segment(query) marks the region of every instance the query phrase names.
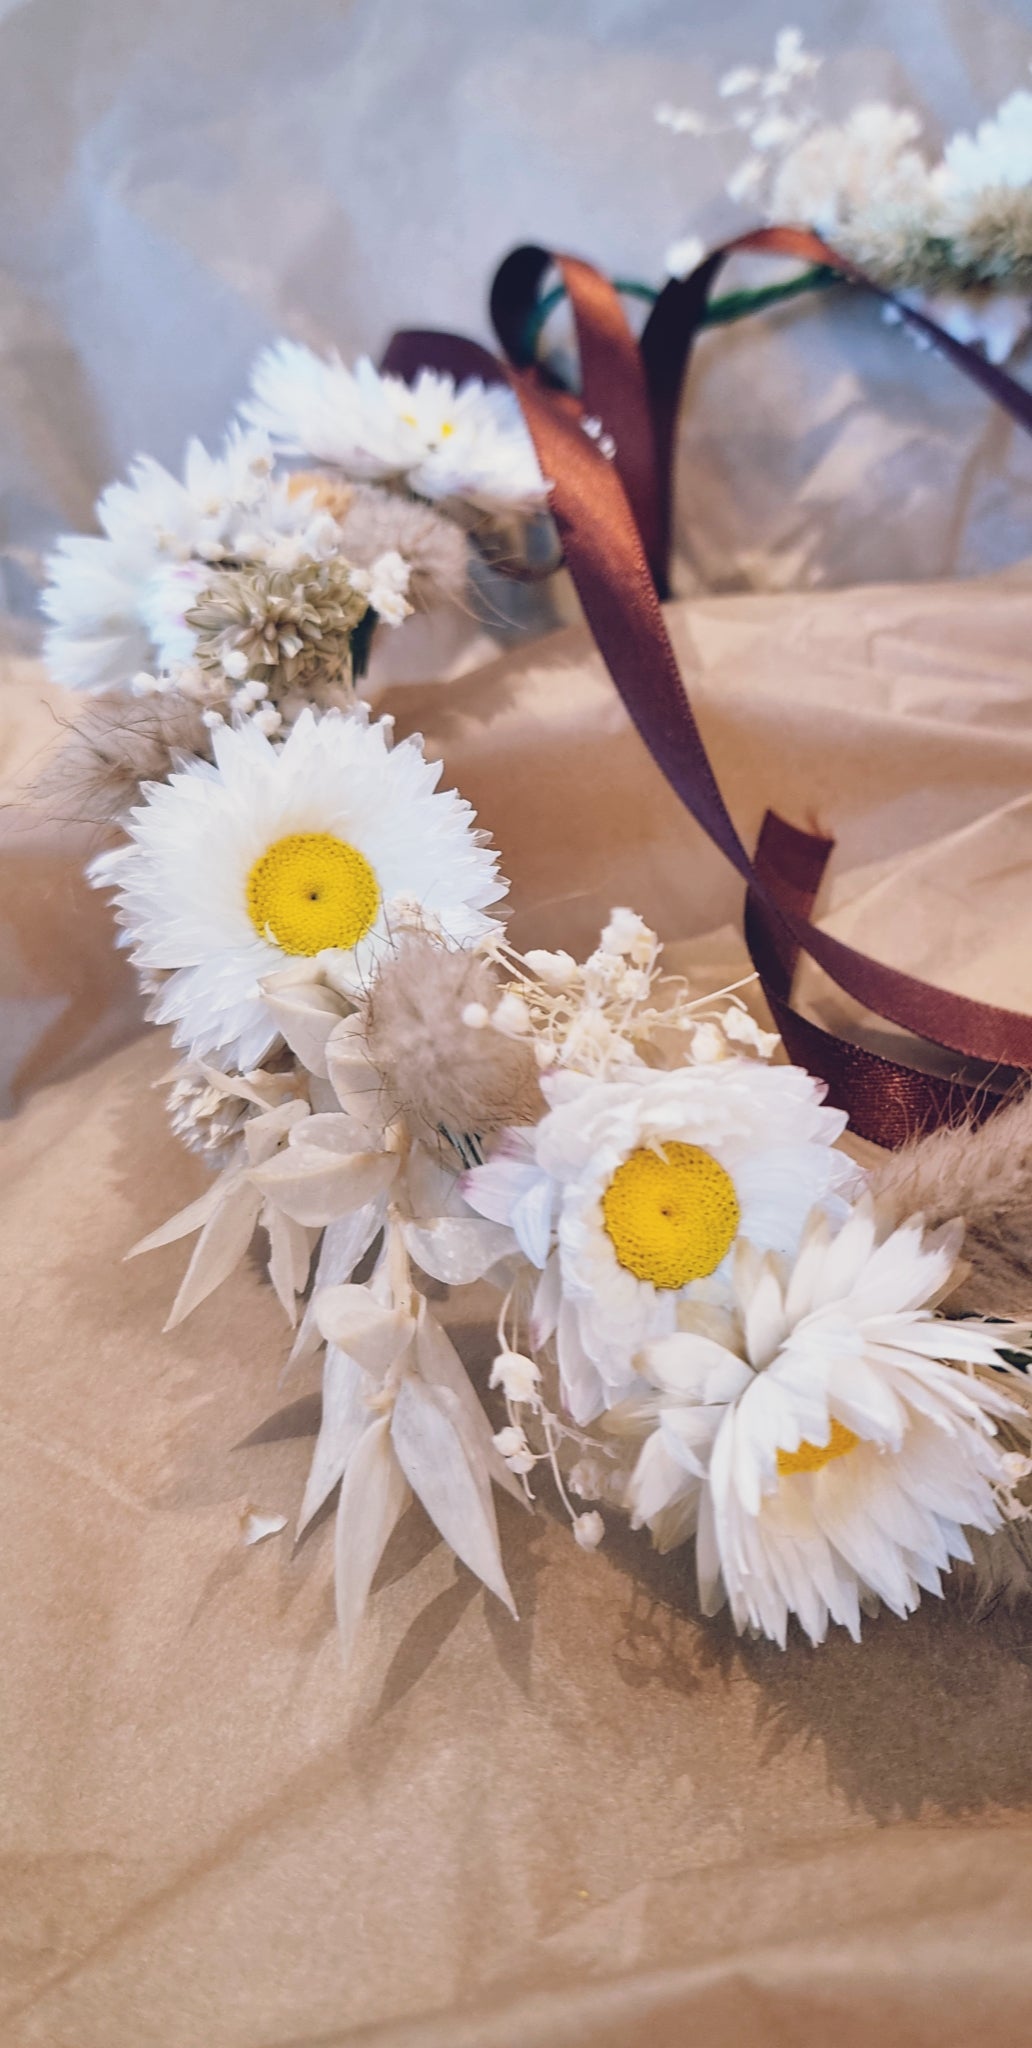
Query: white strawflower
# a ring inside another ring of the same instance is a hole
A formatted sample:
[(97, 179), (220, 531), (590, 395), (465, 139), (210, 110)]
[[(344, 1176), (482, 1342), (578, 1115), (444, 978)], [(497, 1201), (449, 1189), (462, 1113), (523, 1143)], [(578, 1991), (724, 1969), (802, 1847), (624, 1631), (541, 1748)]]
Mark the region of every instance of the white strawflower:
[(564, 1399), (577, 1423), (585, 1423), (628, 1393), (641, 1347), (678, 1329), (681, 1310), (700, 1294), (720, 1301), (731, 1284), (732, 1252), (741, 1235), (765, 1249), (793, 1252), (813, 1205), (833, 1202), (855, 1171), (833, 1145), (846, 1123), (842, 1113), (822, 1106), (822, 1088), (801, 1070), (730, 1058), (719, 1064), (662, 1071), (642, 1067), (615, 1081), (594, 1082), (570, 1073), (542, 1077), (542, 1091), (554, 1106), (532, 1133), (510, 1133), (500, 1152), (463, 1181), (468, 1202), (491, 1220), (508, 1224), (526, 1258), (546, 1271), (538, 1305), (536, 1337), (555, 1334)]
[(758, 1630), (784, 1646), (789, 1614), (796, 1614), (812, 1643), (823, 1641), (830, 1620), (859, 1636), (861, 1607), (880, 1599), (902, 1617), (916, 1609), (922, 1590), (938, 1594), (952, 1559), (971, 1560), (964, 1528), (993, 1531), (1003, 1518), (995, 1490), (1009, 1485), (1006, 1452), (996, 1436), (996, 1420), (1021, 1415), (1002, 1389), (964, 1367), (994, 1367), (1013, 1331), (972, 1320), (950, 1321), (931, 1312), (950, 1280), (962, 1234), (959, 1224), (924, 1239), (920, 1217), (879, 1241), (874, 1211), (864, 1202), (835, 1235), (824, 1218), (812, 1219), (794, 1266), (740, 1245), (734, 1264), (735, 1302), (723, 1325), (711, 1314), (645, 1351), (641, 1361), (645, 1384), (616, 1423), (652, 1423), (628, 1491), (635, 1521), (649, 1524), (664, 1549), (697, 1529), (697, 1566), (703, 1610), (714, 1613), (727, 1598), (736, 1628)]
[(283, 340), (260, 356), (253, 373), (253, 396), (244, 409), (247, 419), (267, 432), (279, 450), (335, 464), (347, 476), (366, 481), (402, 480), (417, 495), (433, 500), (458, 498), (488, 512), (530, 511), (543, 505), (547, 492), (513, 392), (472, 379), (457, 387), (451, 377), (424, 369), (411, 385), (394, 376), (381, 376), (365, 357), (350, 370), (337, 355), (326, 358), (299, 344)]
[(103, 536), (63, 536), (47, 562), (48, 583), (40, 602), (49, 621), (44, 650), (53, 676), (70, 688), (94, 689), (128, 684), (136, 671), (191, 661), (194, 641), (185, 616), (216, 566), (224, 562), (260, 562), (274, 569), (290, 569), (303, 559), (325, 559), (339, 550), (340, 530), (312, 494), (293, 490), (288, 479), (275, 480), (267, 436), (232, 428), (220, 456), (211, 456), (196, 439), (187, 448), (181, 481), (150, 457), (139, 457), (130, 467), (128, 483), (114, 483), (101, 496), (96, 509)]
[(124, 943), (143, 972), (166, 974), (149, 1012), (156, 1022), (173, 1024), (173, 1042), (199, 1057), (214, 1054), (242, 1069), (259, 1064), (278, 1036), (259, 982), (298, 958), (318, 959), (339, 987), (362, 987), (392, 939), (391, 902), (400, 895), (417, 898), (449, 944), (470, 944), (492, 927), (484, 909), (502, 895), (494, 855), (480, 842), (469, 806), (454, 792), (435, 793), (442, 767), (426, 760), (413, 738), (390, 750), (387, 729), (358, 715), (330, 712), (319, 719), (306, 708), (278, 746), (262, 734), (262, 712), (236, 730), (222, 724), (213, 730), (214, 765), (198, 760), (146, 791), (147, 801), (130, 813), (130, 843), (93, 861), (90, 880), (116, 889)]

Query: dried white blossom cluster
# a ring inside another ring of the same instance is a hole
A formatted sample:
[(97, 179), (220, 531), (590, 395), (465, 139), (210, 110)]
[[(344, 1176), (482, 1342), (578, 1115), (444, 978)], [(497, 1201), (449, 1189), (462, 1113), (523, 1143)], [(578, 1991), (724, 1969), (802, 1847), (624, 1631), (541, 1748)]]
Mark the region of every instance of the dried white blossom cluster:
[[(512, 520), (542, 509), (548, 495), (512, 392), (424, 373), (410, 385), (361, 361), (354, 371), (285, 341), (258, 360), (246, 424), (232, 425), (219, 456), (191, 441), (180, 479), (148, 456), (132, 463), (128, 480), (105, 489), (97, 505), (100, 536), (62, 536), (47, 564), (45, 652), (52, 675), (70, 688), (150, 702), (163, 697), (211, 727), (248, 718), (269, 738), (288, 728), (306, 706), (345, 707), (367, 667), (375, 633), (402, 626), (411, 613), (464, 602), (468, 585), (471, 529), (482, 539), (495, 524), (512, 545)], [(149, 727), (152, 753), (169, 722), (167, 710), (140, 711), (136, 728)], [(168, 773), (176, 756), (166, 749), (161, 773)]]
[[(504, 889), (490, 840), (415, 737), (399, 743), (352, 687), (374, 629), (401, 626), (411, 603), (445, 595), (464, 564), (463, 518), (527, 512), (545, 493), (523, 430), (498, 394), (425, 376), (411, 386), (283, 345), (260, 364), (250, 419), (215, 460), (194, 443), (181, 482), (146, 460), (100, 501), (105, 537), (62, 542), (48, 596), (51, 660), (64, 679), (96, 692), (49, 778), (49, 797), (113, 828), (89, 878), (112, 893), (121, 941), (180, 1057), (167, 1105), (175, 1132), (215, 1170), (204, 1193), (136, 1250), (196, 1238), (169, 1320), (177, 1324), (231, 1275), (263, 1232), (270, 1283), (295, 1333), (291, 1363), (322, 1361), (323, 1413), (298, 1525), (303, 1530), (336, 1491), (335, 1577), (342, 1646), (349, 1652), (390, 1532), (414, 1495), (460, 1561), (512, 1610), (495, 1509), (496, 1487), (527, 1501), (548, 1473), (580, 1547), (595, 1549), (614, 1510), (647, 1527), (662, 1548), (694, 1538), (701, 1603), (783, 1643), (793, 1615), (814, 1643), (881, 1601), (903, 1616), (979, 1543), (1025, 1530), (1032, 1402), (1016, 1348), (1032, 1342), (1027, 1326), (946, 1313), (964, 1233), (947, 1208), (929, 1231), (896, 1192), (883, 1208), (840, 1144), (845, 1122), (808, 1073), (787, 1064), (737, 987), (698, 991), (663, 969), (660, 939), (632, 909), (614, 909), (591, 956), (512, 948), (498, 913)], [(498, 1291), (497, 1349), (487, 1386), (478, 1388), (444, 1327), (448, 1292), (486, 1281)], [(245, 1542), (278, 1531), (281, 1519), (247, 1511)], [(805, 63), (795, 42), (781, 50), (782, 71)], [(939, 1211), (950, 1180), (935, 1152)], [(328, 466), (281, 471), (282, 455)]]
[[(787, 27), (778, 34), (771, 68), (742, 64), (717, 82), (719, 108), (707, 112), (661, 104), (656, 119), (675, 133), (696, 137), (735, 137), (746, 149), (727, 181), (727, 194), (738, 203), (759, 208), (768, 223), (810, 226), (886, 286), (929, 311), (959, 340), (979, 343), (993, 361), (1003, 362), (1032, 327), (1032, 91), (1016, 90), (973, 133), (957, 132), (935, 159), (922, 142), (924, 123), (915, 110), (875, 101), (861, 102), (842, 123), (822, 119), (814, 85), (824, 60), (805, 48), (799, 30)], [(667, 253), (672, 274), (684, 274), (704, 253), (694, 238), (684, 238)]]
[[(363, 713), (305, 710), (275, 742), (248, 720), (214, 734), (215, 764), (188, 760), (123, 819), (124, 843), (93, 862), (92, 880), (115, 890), (124, 936), (185, 1059), (169, 1096), (174, 1129), (218, 1169), (207, 1191), (136, 1250), (197, 1236), (169, 1321), (176, 1325), (229, 1276), (262, 1230), (271, 1283), (295, 1331), (293, 1365), (322, 1356), (323, 1411), (298, 1529), (338, 1490), (334, 1555), (341, 1644), (349, 1654), (385, 1542), (413, 1494), (459, 1559), (513, 1612), (492, 1489), (533, 1501), (538, 1471), (550, 1476), (579, 1546), (595, 1549), (614, 1510), (649, 1528), (661, 1548), (695, 1537), (701, 1603), (783, 1643), (793, 1613), (814, 1643), (880, 1601), (906, 1615), (970, 1549), (968, 1530), (986, 1537), (1023, 1521), (1019, 1488), (1032, 1470), (1026, 1379), (1005, 1356), (1021, 1335), (1012, 1326), (943, 1315), (963, 1232), (878, 1213), (839, 1141), (845, 1121), (806, 1073), (772, 1060), (777, 1046), (733, 988), (700, 994), (663, 972), (658, 937), (632, 910), (616, 909), (587, 961), (560, 951), (515, 952), (490, 912), (500, 893), (494, 857), (460, 798), (436, 792), (439, 771)], [(440, 1294), (486, 1279), (499, 1290), (498, 1345), (487, 1388), (478, 1391), (440, 1319)]]

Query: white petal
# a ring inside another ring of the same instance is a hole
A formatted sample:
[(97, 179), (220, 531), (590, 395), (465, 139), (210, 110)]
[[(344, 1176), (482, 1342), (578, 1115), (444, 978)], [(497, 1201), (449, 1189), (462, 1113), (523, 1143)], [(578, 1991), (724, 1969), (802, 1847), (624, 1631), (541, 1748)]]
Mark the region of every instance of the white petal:
[(490, 1481), (479, 1460), (470, 1461), (455, 1415), (455, 1398), (446, 1387), (429, 1387), (410, 1377), (401, 1384), (391, 1421), (392, 1441), (403, 1472), (431, 1519), (452, 1550), (515, 1615), (516, 1610), (503, 1568)]
[(364, 1370), (381, 1379), (412, 1341), (416, 1327), (415, 1319), (399, 1310), (380, 1307), (363, 1285), (343, 1284), (322, 1290), (315, 1300), (315, 1316), (322, 1335), (328, 1342), (346, 1351)]
[(266, 1195), (296, 1221), (314, 1226), (329, 1224), (343, 1213), (364, 1207), (385, 1192), (397, 1174), (398, 1156), (381, 1152), (333, 1152), (319, 1145), (293, 1145), (254, 1171), (254, 1180)]
[(343, 1661), (349, 1662), (374, 1575), (388, 1541), (408, 1500), (409, 1490), (391, 1442), (389, 1417), (378, 1417), (368, 1425), (354, 1446), (343, 1476), (335, 1530), (335, 1575), (337, 1620)]
[(254, 1232), (261, 1205), (261, 1197), (249, 1181), (241, 1180), (223, 1192), (223, 1199), (204, 1228), (194, 1250), (165, 1327), (168, 1331), (176, 1326), (229, 1276), (246, 1253)]
[(334, 1346), (328, 1346), (324, 1360), (321, 1420), (297, 1527), (299, 1537), (342, 1477), (351, 1455), (370, 1422), (370, 1413), (366, 1399), (370, 1384), (357, 1363)]

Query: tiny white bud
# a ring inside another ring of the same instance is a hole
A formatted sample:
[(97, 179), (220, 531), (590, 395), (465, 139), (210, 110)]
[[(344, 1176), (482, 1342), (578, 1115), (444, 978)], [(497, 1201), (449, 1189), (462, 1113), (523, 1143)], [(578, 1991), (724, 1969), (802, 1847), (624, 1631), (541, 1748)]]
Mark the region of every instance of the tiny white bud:
[(496, 1029), (508, 1036), (524, 1036), (530, 1029), (530, 1015), (526, 1004), (520, 996), (512, 991), (508, 991), (501, 998), (493, 1013), (492, 1021)]
[(655, 935), (637, 913), (627, 908), (616, 907), (612, 910), (609, 922), (601, 934), (601, 948), (607, 952), (627, 956), (639, 965), (647, 965), (656, 943)]
[(536, 1460), (528, 1444), (523, 1430), (519, 1426), (509, 1425), (494, 1435), (493, 1442), (508, 1468), (516, 1474), (525, 1474), (532, 1470)]
[(697, 1026), (692, 1035), (691, 1044), (692, 1059), (700, 1064), (716, 1063), (728, 1057), (726, 1043), (720, 1027), (715, 1022), (704, 1022)]
[(241, 649), (237, 648), (226, 652), (222, 660), (222, 668), (227, 677), (233, 680), (241, 680), (247, 676), (249, 666), (248, 657)]
[(492, 1387), (501, 1386), (511, 1401), (526, 1402), (534, 1400), (541, 1378), (541, 1372), (532, 1358), (507, 1349), (495, 1358), (488, 1383)]
[(487, 1026), (490, 1020), (488, 1011), (485, 1005), (479, 1002), (471, 1002), (465, 1005), (461, 1013), (461, 1020), (464, 1025), (473, 1030), (482, 1030)]
[(1003, 1455), (1001, 1459), (1001, 1468), (1008, 1484), (1015, 1485), (1032, 1474), (1032, 1458), (1018, 1452), (1010, 1452)]
[(592, 1510), (576, 1517), (573, 1522), (573, 1533), (576, 1541), (584, 1550), (595, 1550), (603, 1539), (605, 1532), (605, 1525), (602, 1517), (597, 1510)]
[(527, 953), (525, 957), (528, 968), (551, 994), (561, 993), (577, 978), (579, 970), (576, 962), (569, 953), (562, 950), (553, 952), (542, 949), (536, 949)]
[(138, 697), (144, 697), (160, 693), (163, 685), (156, 676), (145, 671), (140, 671), (132, 678), (131, 687), (132, 694)]
[(222, 713), (213, 709), (202, 712), (202, 723), (211, 730), (215, 730), (226, 723)]

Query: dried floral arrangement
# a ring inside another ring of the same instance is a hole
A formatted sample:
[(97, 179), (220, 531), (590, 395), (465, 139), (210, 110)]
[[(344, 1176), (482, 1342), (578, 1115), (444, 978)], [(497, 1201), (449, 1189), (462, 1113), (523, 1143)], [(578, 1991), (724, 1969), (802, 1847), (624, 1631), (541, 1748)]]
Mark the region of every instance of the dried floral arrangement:
[[(514, 948), (506, 935), (498, 855), (416, 737), (399, 742), (358, 691), (376, 633), (403, 630), (412, 605), (455, 599), (465, 582), (470, 532), (546, 510), (550, 495), (513, 390), (425, 370), (409, 381), (281, 343), (258, 362), (252, 395), (218, 458), (192, 444), (181, 482), (147, 459), (99, 501), (103, 537), (61, 540), (44, 600), (52, 672), (90, 697), (36, 793), (108, 829), (89, 879), (110, 894), (154, 1022), (168, 1027), (180, 1057), (167, 1097), (173, 1130), (212, 1170), (205, 1193), (134, 1249), (196, 1238), (169, 1319), (176, 1325), (227, 1280), (262, 1232), (271, 1287), (293, 1331), (291, 1368), (322, 1360), (322, 1419), (298, 1524), (302, 1532), (337, 1490), (335, 1562), (340, 1638), (349, 1653), (387, 1540), (412, 1494), (463, 1563), (511, 1609), (492, 1489), (527, 1502), (550, 1485), (581, 1547), (595, 1548), (611, 1515), (625, 1514), (664, 1550), (693, 1542), (701, 1607), (784, 1645), (793, 1615), (813, 1644), (883, 1604), (904, 1617), (958, 1565), (973, 1573), (980, 1605), (1032, 1583), (1032, 1095), (1013, 1101), (982, 1128), (942, 1129), (872, 1166), (856, 1163), (843, 1115), (733, 989), (697, 988), (665, 970), (658, 937), (631, 908), (615, 908), (590, 957)], [(476, 1384), (447, 1333), (443, 1297), (487, 1284), (498, 1337), (486, 1387)], [(613, 483), (620, 451), (598, 444), (599, 482)], [(781, 75), (803, 64), (795, 42), (780, 47)]]
[[(873, 100), (856, 105), (843, 121), (830, 121), (820, 113), (817, 81), (825, 60), (805, 47), (800, 30), (787, 26), (777, 36), (771, 66), (737, 65), (718, 80), (715, 103), (709, 109), (661, 104), (655, 114), (659, 124), (710, 149), (740, 142), (745, 152), (728, 172), (727, 196), (772, 224), (809, 226), (887, 289), (907, 297), (961, 341), (979, 343), (993, 361), (1003, 362), (1032, 329), (1032, 91), (1016, 90), (973, 132), (954, 133), (936, 159), (924, 139), (924, 121), (915, 109)], [(675, 242), (666, 259), (672, 275), (689, 273), (705, 252), (696, 235)]]
[[(465, 601), (473, 552), (518, 551), (523, 524), (545, 504), (546, 491), (520, 411), (510, 391), (427, 371), (411, 382), (378, 373), (367, 359), (352, 367), (287, 340), (267, 350), (255, 366), (252, 392), (217, 457), (192, 440), (179, 479), (150, 457), (137, 458), (126, 481), (105, 489), (96, 508), (101, 535), (62, 537), (47, 564), (45, 653), (51, 673), (62, 685), (92, 692), (128, 689), (152, 708), (135, 721), (139, 745), (205, 747), (204, 733), (229, 716), (251, 715), (270, 736), (288, 728), (305, 705), (344, 705), (367, 670), (378, 633), (399, 629), (415, 613)], [(106, 722), (102, 695), (84, 726), (90, 744), (104, 748)]]
[[(320, 662), (312, 645), (257, 703), (244, 692), (192, 722), (200, 699), (162, 688), (143, 701), (126, 686), (97, 699), (120, 753), (114, 843), (92, 860), (91, 881), (108, 891), (156, 1020), (182, 1053), (168, 1096), (173, 1129), (213, 1170), (207, 1191), (135, 1250), (196, 1238), (171, 1314), (177, 1324), (228, 1277), (262, 1231), (271, 1285), (294, 1332), (292, 1366), (322, 1358), (323, 1414), (298, 1523), (302, 1531), (336, 1490), (336, 1596), (342, 1644), (349, 1652), (386, 1541), (413, 1493), (457, 1556), (511, 1609), (492, 1489), (532, 1502), (542, 1481), (553, 1486), (579, 1545), (594, 1549), (613, 1513), (628, 1514), (664, 1550), (693, 1540), (701, 1605), (784, 1644), (791, 1615), (817, 1644), (833, 1621), (858, 1636), (864, 1610), (909, 1614), (956, 1563), (976, 1566), (983, 1599), (1022, 1588), (1028, 1576), (1032, 1398), (1021, 1349), (1029, 1344), (1032, 1113), (1020, 1102), (982, 1132), (943, 1132), (865, 1172), (843, 1150), (844, 1119), (732, 990), (695, 990), (664, 970), (658, 938), (631, 909), (616, 909), (587, 961), (556, 951), (515, 952), (505, 936), (496, 853), (416, 738), (393, 745), (390, 719), (374, 720), (348, 684), (342, 627)], [(498, 1337), (487, 1389), (472, 1380), (442, 1322), (441, 1294), (487, 1281), (495, 1292)], [(191, 605), (196, 636), (207, 633), (210, 597)]]

